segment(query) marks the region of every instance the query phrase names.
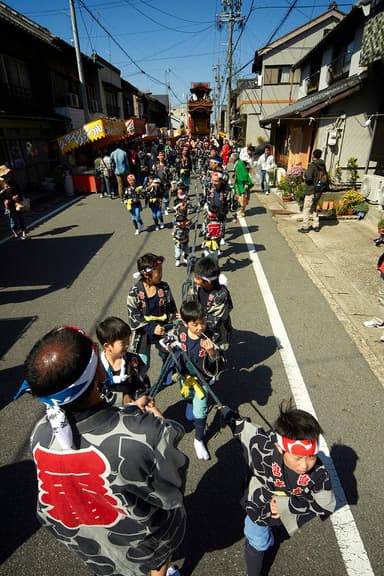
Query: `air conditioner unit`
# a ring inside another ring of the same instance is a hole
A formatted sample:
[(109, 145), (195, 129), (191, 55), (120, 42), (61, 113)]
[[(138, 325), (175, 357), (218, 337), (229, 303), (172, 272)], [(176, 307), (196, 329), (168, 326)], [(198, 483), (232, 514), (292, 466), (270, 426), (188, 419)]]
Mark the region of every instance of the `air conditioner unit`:
[(383, 205), (384, 201), (384, 176), (372, 175), (365, 175), (362, 180), (361, 191), (362, 194), (370, 203)]
[(79, 106), (79, 99), (77, 94), (75, 93), (68, 93), (66, 96), (66, 100), (67, 106), (72, 107), (78, 108)]

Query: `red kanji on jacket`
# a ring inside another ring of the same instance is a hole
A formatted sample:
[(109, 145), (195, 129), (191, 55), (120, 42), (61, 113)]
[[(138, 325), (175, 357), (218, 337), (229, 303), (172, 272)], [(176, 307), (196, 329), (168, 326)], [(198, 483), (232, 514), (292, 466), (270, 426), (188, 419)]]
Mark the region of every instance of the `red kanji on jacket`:
[(278, 463), (274, 462), (273, 464), (272, 462), (272, 474), (277, 477), (281, 477), (282, 475), (281, 468)]
[(302, 489), (299, 487), (296, 488), (292, 490), (291, 491), (291, 495), (300, 495), (302, 493)]
[(41, 493), (40, 499), (41, 503), (49, 507), (47, 514), (53, 519), (72, 529), (85, 525), (92, 526), (97, 525), (110, 526), (116, 523), (125, 512), (120, 506), (120, 502), (111, 494), (105, 478), (107, 471), (107, 465), (102, 455), (94, 448), (85, 449), (74, 452), (61, 453), (48, 451), (41, 447), (37, 447), (34, 453)]
[(298, 479), (297, 482), (298, 485), (301, 486), (307, 486), (307, 485), (310, 481), (310, 477), (306, 474), (301, 474)]

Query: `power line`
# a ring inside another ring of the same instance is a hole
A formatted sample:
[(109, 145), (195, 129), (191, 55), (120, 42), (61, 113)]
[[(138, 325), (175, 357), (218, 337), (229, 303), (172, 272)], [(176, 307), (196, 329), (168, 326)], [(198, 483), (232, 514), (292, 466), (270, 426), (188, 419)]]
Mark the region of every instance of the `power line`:
[[(125, 4), (129, 5), (132, 8), (137, 12), (152, 22), (167, 30), (174, 32), (186, 34), (194, 34), (197, 32), (195, 31), (190, 31), (182, 30), (170, 27), (157, 21), (144, 12), (142, 11), (136, 6), (128, 0), (125, 0)], [(213, 24), (208, 24), (210, 25), (206, 28), (199, 32), (203, 32), (209, 29), (212, 25)]]
[(241, 30), (233, 49), (233, 51), (234, 53), (239, 43), (246, 26), (247, 23), (250, 17), (252, 10), (253, 10), (254, 0), (252, 0), (250, 8), (247, 16), (242, 24)]
[(175, 14), (169, 13), (149, 3), (144, 1), (145, 0), (140, 0), (141, 3), (167, 16), (174, 18), (174, 19), (190, 23), (201, 24), (207, 24), (211, 22), (206, 21), (204, 21), (206, 22), (189, 20), (181, 17), (176, 16)]
[[(294, 1), (290, 6), (287, 12), (282, 19), (269, 38), (264, 45), (267, 46), (269, 45), (274, 37), (281, 28), (281, 27), (285, 22), (293, 9), (295, 6), (298, 0), (294, 0)], [(254, 61), (254, 57), (250, 60), (237, 71), (234, 75), (238, 75), (241, 71)]]
[[(88, 13), (104, 31), (107, 35), (122, 51), (135, 67), (144, 75), (156, 83), (167, 87), (166, 83), (160, 80), (149, 74), (138, 65), (133, 58), (129, 55), (121, 44), (115, 39), (101, 22), (94, 15), (88, 8), (84, 3), (83, 0), (79, 0), (79, 2)], [(179, 102), (182, 102), (175, 93), (171, 89), (171, 91)]]
[[(103, 30), (107, 35), (108, 37), (112, 39), (117, 46), (118, 46), (131, 62), (142, 74), (147, 75), (147, 73), (139, 66), (120, 44), (100, 21), (99, 19), (94, 16), (94, 15), (88, 8), (84, 3), (83, 0), (79, 0), (79, 2), (88, 13), (96, 22)], [(158, 83), (165, 85), (165, 83), (161, 81), (156, 79)]]
[(93, 53), (95, 52), (90, 35), (87, 28), (82, 10), (80, 10), (80, 13), (83, 25), (86, 32), (89, 44)]

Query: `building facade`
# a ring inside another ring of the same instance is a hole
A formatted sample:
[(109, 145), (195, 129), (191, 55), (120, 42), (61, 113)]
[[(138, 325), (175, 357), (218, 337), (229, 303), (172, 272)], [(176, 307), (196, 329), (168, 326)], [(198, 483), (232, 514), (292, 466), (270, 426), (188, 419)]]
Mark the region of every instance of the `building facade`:
[(273, 114), (278, 110), (296, 101), (298, 94), (300, 78), (299, 71), (292, 70), (292, 66), (321, 41), (345, 15), (332, 5), (330, 9), (304, 25), (297, 28), (273, 42), (256, 51), (252, 69), (256, 77), (238, 81), (237, 92), (237, 124), (241, 126), (241, 136), (244, 144), (249, 143), (255, 145), (270, 139), (269, 125), (260, 125), (262, 119)]

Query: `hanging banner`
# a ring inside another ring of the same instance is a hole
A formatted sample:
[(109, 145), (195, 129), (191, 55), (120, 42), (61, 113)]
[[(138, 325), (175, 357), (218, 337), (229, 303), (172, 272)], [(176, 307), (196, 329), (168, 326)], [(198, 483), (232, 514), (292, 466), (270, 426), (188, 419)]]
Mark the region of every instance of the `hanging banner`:
[(108, 118), (101, 118), (99, 119), (83, 125), (83, 126), (64, 135), (57, 139), (61, 152), (64, 153), (68, 152), (85, 144), (99, 140), (103, 138), (108, 140), (110, 142), (125, 137), (127, 133), (125, 124), (123, 120)]
[(144, 119), (134, 118), (130, 118), (126, 120), (125, 119), (125, 123), (128, 136), (131, 137), (137, 136), (145, 133), (146, 129), (145, 128), (145, 121)]

